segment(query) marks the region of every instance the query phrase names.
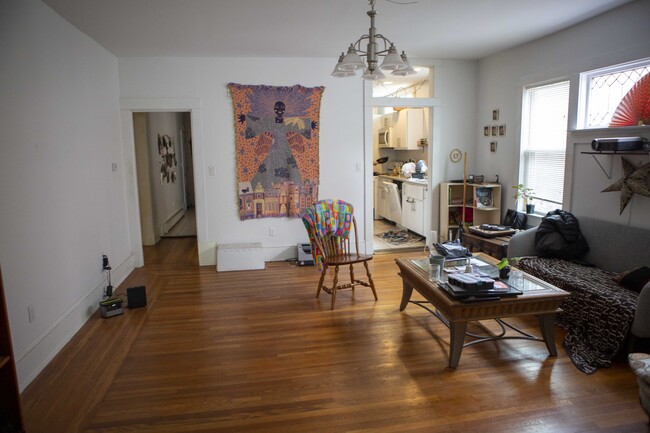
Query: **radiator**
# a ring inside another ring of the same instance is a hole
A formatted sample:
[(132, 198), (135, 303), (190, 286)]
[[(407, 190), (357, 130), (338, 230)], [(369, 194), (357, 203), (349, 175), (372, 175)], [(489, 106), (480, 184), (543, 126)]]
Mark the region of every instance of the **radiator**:
[(185, 213), (185, 209), (181, 207), (176, 211), (173, 213), (171, 217), (167, 219), (168, 220), (163, 223), (163, 234), (164, 234), (168, 233), (171, 228), (183, 217)]

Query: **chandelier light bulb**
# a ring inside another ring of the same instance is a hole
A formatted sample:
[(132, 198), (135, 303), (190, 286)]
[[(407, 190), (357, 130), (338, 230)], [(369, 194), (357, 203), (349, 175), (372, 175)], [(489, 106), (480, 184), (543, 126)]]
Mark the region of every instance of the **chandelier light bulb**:
[(366, 66), (364, 62), (354, 48), (352, 43), (349, 48), (347, 53), (343, 59), (339, 68), (342, 70), (352, 71), (363, 68)]
[(351, 70), (345, 70), (341, 69), (341, 67), (344, 57), (344, 53), (341, 53), (338, 62), (333, 71), (331, 74), (331, 76), (339, 78), (341, 77), (345, 77), (352, 76), (356, 75), (355, 71)]
[(400, 76), (404, 76), (416, 74), (417, 72), (412, 66), (406, 55), (403, 51), (400, 57), (402, 57), (401, 58), (403, 62), (403, 66), (397, 69), (392, 72), (392, 75)]
[(404, 62), (398, 53), (393, 43), (391, 45), (385, 57), (383, 62), (380, 67), (380, 69), (385, 70), (396, 70), (400, 68), (405, 66)]

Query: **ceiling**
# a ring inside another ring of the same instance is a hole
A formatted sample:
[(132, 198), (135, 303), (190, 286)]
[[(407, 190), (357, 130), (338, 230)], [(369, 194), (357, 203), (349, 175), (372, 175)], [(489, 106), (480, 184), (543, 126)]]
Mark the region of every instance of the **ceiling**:
[[(42, 0), (50, 7), (117, 57), (314, 57), (335, 59), (352, 42), (369, 31), (368, 0)], [(477, 59), (563, 29), (631, 1), (629, 0), (377, 0), (376, 29), (413, 59)]]

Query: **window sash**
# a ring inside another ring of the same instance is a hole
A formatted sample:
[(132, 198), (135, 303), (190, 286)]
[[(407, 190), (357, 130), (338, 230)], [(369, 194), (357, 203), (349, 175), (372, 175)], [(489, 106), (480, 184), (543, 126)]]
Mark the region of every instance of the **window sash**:
[(563, 200), (565, 157), (565, 152), (563, 148), (562, 150), (528, 150), (524, 152), (523, 157), (524, 166), (523, 175), (523, 184), (527, 187), (534, 189), (534, 199), (552, 202), (561, 205)]
[[(643, 76), (647, 74), (650, 67), (650, 58), (645, 58), (637, 61), (621, 64), (587, 72), (581, 74), (581, 93), (582, 95), (580, 123), (583, 129), (600, 128), (610, 128), (609, 123), (614, 112), (622, 99), (636, 82)], [(614, 85), (613, 89), (606, 91), (600, 89), (596, 91), (592, 89), (595, 81), (602, 77), (607, 77)], [(635, 81), (630, 80), (624, 84), (623, 81), (627, 81), (624, 76), (617, 77), (617, 75), (628, 73), (638, 76)]]
[(545, 202), (544, 208), (552, 207), (557, 204), (561, 208), (563, 201), (565, 162), (567, 133), (569, 92), (570, 88), (569, 81), (563, 81), (550, 84), (526, 88), (522, 120), (521, 161), (520, 180), (526, 187), (534, 189), (534, 200)]

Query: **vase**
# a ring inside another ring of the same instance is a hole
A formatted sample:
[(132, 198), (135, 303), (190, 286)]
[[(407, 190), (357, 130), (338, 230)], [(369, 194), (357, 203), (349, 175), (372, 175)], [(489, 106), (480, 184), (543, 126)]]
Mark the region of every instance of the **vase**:
[(535, 205), (533, 204), (526, 204), (526, 213), (528, 214), (532, 214), (534, 213)]

